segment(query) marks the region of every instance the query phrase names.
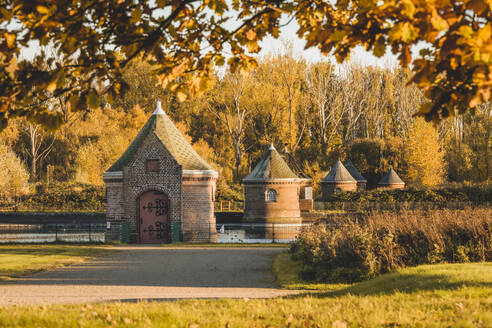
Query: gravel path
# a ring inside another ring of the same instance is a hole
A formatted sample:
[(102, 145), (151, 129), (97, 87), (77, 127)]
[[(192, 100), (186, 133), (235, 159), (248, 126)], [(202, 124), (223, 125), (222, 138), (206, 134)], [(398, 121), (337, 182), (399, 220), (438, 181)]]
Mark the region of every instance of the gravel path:
[(40, 273), (0, 283), (0, 305), (20, 304), (83, 303), (89, 302), (116, 301), (163, 300), (190, 298), (267, 298), (291, 294), (296, 292), (278, 289), (275, 285), (270, 270), (273, 256), (285, 249), (278, 248), (167, 248), (156, 246), (132, 246), (130, 247), (117, 247), (118, 251), (110, 255), (80, 264)]

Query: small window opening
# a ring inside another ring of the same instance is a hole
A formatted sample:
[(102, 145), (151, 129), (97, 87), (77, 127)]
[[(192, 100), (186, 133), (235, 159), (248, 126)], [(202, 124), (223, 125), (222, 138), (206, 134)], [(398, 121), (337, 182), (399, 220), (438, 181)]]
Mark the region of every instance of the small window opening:
[(266, 194), (266, 201), (275, 202), (276, 202), (276, 198), (277, 194), (275, 190), (271, 189), (269, 189)]
[(146, 172), (159, 172), (159, 160), (153, 159), (147, 159), (145, 165)]

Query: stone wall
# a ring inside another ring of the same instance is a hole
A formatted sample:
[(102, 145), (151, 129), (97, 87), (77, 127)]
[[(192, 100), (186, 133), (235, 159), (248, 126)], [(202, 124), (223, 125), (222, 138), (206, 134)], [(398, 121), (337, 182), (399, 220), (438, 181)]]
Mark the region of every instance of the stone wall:
[[(131, 227), (131, 242), (139, 242), (139, 227), (137, 223), (138, 209), (137, 201), (140, 195), (145, 192), (151, 190), (161, 191), (166, 194), (170, 202), (170, 210), (169, 217), (172, 222), (180, 221), (182, 216), (182, 191), (181, 187), (182, 173), (181, 167), (175, 160), (170, 153), (152, 132), (147, 137), (133, 159), (124, 170), (124, 191), (125, 219), (130, 221)], [(146, 172), (146, 160), (159, 160), (159, 168), (158, 172)]]

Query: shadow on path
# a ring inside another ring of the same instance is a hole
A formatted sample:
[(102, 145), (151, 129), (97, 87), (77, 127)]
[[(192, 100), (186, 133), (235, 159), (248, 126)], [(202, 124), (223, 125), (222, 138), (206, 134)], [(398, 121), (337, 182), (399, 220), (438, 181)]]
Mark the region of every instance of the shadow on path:
[(270, 271), (273, 256), (284, 249), (268, 248), (196, 248), (180, 249), (153, 247), (131, 247), (104, 257), (80, 264), (19, 278), (9, 281), (1, 282), (1, 285), (78, 285), (133, 286), (182, 287), (255, 288), (276, 288), (273, 277)]

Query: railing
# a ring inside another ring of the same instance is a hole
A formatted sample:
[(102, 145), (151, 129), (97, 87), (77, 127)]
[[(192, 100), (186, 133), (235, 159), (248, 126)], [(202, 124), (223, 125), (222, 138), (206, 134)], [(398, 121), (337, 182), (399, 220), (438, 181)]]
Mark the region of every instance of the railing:
[(0, 243), (42, 243), (59, 242), (82, 243), (98, 243), (105, 242), (106, 224), (0, 224)]
[(220, 223), (215, 225), (211, 224), (196, 224), (188, 228), (184, 227), (181, 233), (181, 241), (188, 242), (206, 242), (215, 241), (219, 243), (288, 243), (294, 240), (300, 232), (302, 228), (311, 224), (293, 223), (289, 224), (271, 223)]
[(221, 200), (214, 202), (214, 207), (215, 211), (221, 211), (219, 212), (230, 211), (242, 211), (244, 206), (244, 202), (240, 201)]

